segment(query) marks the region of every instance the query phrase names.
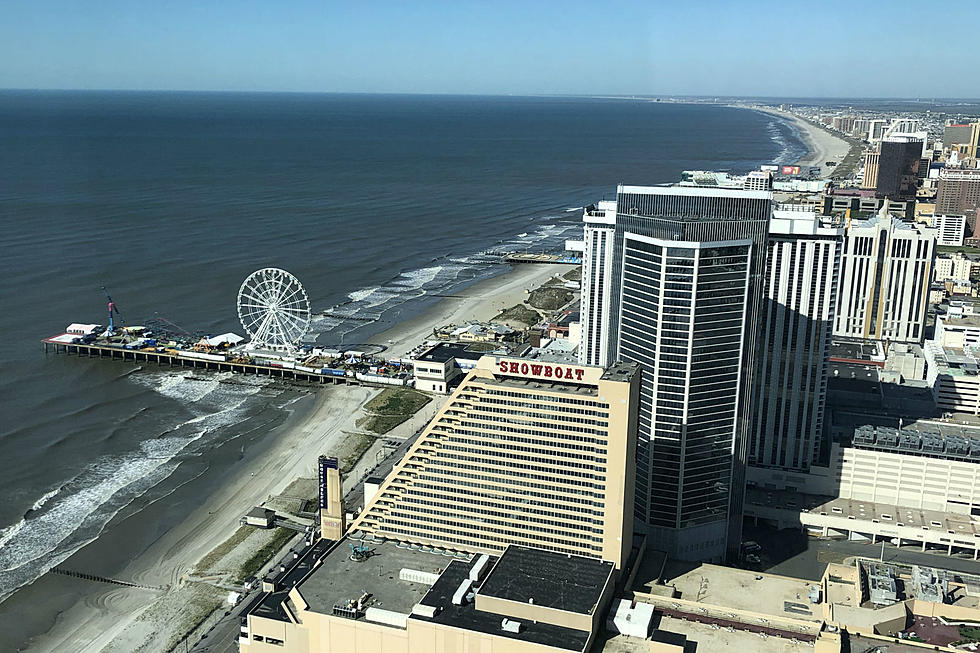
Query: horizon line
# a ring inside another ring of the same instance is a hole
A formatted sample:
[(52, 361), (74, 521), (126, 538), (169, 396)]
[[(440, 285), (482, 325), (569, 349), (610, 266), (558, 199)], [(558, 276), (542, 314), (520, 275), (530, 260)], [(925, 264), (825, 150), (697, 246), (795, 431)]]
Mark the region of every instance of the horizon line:
[(964, 103), (980, 103), (980, 97), (939, 97), (861, 96), (809, 96), (761, 95), (681, 94), (654, 94), (642, 93), (632, 94), (600, 93), (596, 94), (574, 93), (494, 93), (458, 92), (364, 91), (268, 90), (192, 89), (158, 88), (78, 88), (0, 87), (0, 93), (17, 92), (49, 93), (53, 92), (76, 93), (169, 93), (298, 95), (370, 95), (419, 96), (520, 98), (563, 98), (604, 99), (710, 99), (727, 100), (740, 99), (781, 100), (791, 99), (806, 100), (865, 100), (910, 102), (926, 104), (942, 101), (954, 101)]

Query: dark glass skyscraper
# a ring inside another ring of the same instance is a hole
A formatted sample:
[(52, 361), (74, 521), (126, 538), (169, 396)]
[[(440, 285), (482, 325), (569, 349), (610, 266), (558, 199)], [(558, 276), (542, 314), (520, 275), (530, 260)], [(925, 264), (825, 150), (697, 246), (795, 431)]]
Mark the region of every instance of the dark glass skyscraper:
[(704, 188), (619, 186), (613, 247), (608, 359), (638, 363), (643, 369), (639, 413), (635, 517), (647, 526), (650, 546), (682, 559), (717, 560), (736, 554), (740, 540), (747, 439), (749, 429), (758, 310), (772, 201), (770, 192)]

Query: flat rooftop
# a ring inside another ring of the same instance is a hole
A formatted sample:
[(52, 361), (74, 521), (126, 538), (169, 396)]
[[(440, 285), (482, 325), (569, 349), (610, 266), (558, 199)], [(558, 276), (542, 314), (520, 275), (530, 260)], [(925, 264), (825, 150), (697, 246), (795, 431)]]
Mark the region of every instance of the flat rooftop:
[[(289, 621), (282, 607), (282, 603), (287, 600), (290, 589), (298, 583), (304, 576), (312, 570), (315, 564), (329, 549), (333, 545), (333, 541), (321, 539), (315, 542), (313, 546), (302, 549), (293, 548), (288, 551), (285, 558), (273, 570), (277, 570), (282, 566), (286, 567), (285, 572), (274, 571), (265, 578), (274, 582), (279, 589), (275, 592), (263, 595), (245, 613), (282, 621)], [(292, 554), (293, 550), (300, 553), (299, 559), (293, 559)]]
[(980, 315), (965, 315), (963, 316), (947, 316), (942, 319), (946, 326), (953, 326), (976, 327), (980, 326)]
[[(816, 582), (708, 564), (701, 564), (693, 568), (689, 562), (669, 561), (665, 570), (665, 584), (674, 586), (680, 594), (679, 598), (719, 606), (799, 620), (823, 622), (821, 607), (812, 605), (808, 597), (810, 589)], [(819, 626), (815, 626), (812, 635), (819, 631)]]
[[(685, 635), (692, 642), (696, 642), (696, 651), (709, 653), (722, 652), (744, 653), (764, 651), (768, 653), (812, 653), (814, 648), (810, 642), (770, 636), (764, 638), (759, 634), (738, 629), (730, 630), (691, 620), (665, 616), (660, 619), (658, 630)], [(606, 653), (620, 653), (624, 649), (611, 647), (602, 650)], [(892, 645), (889, 641), (888, 653), (892, 651)], [(867, 649), (852, 649), (859, 652)], [(645, 651), (649, 651), (649, 641), (647, 645)]]
[[(908, 507), (876, 502), (836, 498), (813, 506), (809, 511), (819, 514), (835, 515), (867, 521), (878, 520), (878, 526), (895, 526), (899, 524), (909, 527), (916, 527), (946, 535), (955, 535), (972, 541), (974, 534), (980, 534), (980, 525), (974, 524), (970, 515)], [(980, 538), (976, 538), (979, 545)]]
[(628, 363), (618, 362), (607, 367), (601, 378), (605, 380), (626, 381), (631, 378), (633, 374), (638, 372), (639, 366), (634, 363)]
[[(590, 633), (545, 623), (526, 620), (521, 621), (521, 630), (517, 633), (502, 630), (503, 617), (498, 614), (476, 610), (474, 603), (454, 604), (451, 599), (459, 587), (468, 577), (473, 562), (453, 561), (420, 602), (424, 605), (437, 609), (433, 618), (412, 613), (409, 619), (427, 621), (461, 629), (475, 631), (571, 651), (584, 651), (589, 642)], [(490, 564), (497, 562), (496, 558), (491, 557)], [(478, 591), (483, 592), (482, 586)]]
[(480, 595), (521, 603), (532, 602), (536, 605), (579, 614), (593, 614), (614, 569), (611, 562), (580, 556), (557, 553), (533, 548), (511, 545), (506, 549), (488, 575), (480, 589)]
[(873, 361), (872, 356), (880, 355), (879, 348), (877, 344), (855, 342), (834, 340), (831, 345), (829, 354), (831, 359), (840, 358), (852, 360)]
[(323, 614), (332, 614), (334, 606), (359, 597), (365, 593), (371, 594), (368, 606), (409, 615), (413, 606), (419, 602), (430, 588), (424, 584), (400, 580), (399, 575), (404, 568), (431, 573), (442, 573), (455, 558), (451, 556), (399, 547), (393, 542), (367, 544), (372, 552), (368, 559), (358, 562), (351, 560), (350, 542), (360, 546), (358, 541), (344, 539), (324, 558), (322, 564), (297, 587), (312, 611)]
[(438, 343), (415, 357), (414, 360), (421, 361), (445, 363), (452, 359), (477, 360), (484, 355), (490, 354), (493, 348), (488, 351), (486, 347), (486, 343), (478, 343), (480, 347), (474, 347), (470, 344), (464, 343), (450, 343)]

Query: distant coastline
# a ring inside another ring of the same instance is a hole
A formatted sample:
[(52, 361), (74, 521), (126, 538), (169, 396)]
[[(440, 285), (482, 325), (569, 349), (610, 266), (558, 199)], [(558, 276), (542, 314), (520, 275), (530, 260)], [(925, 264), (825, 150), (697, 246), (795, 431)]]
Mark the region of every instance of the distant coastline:
[(836, 166), (827, 166), (828, 161), (839, 164), (851, 149), (851, 145), (848, 141), (804, 120), (790, 113), (776, 108), (756, 105), (729, 104), (733, 108), (746, 109), (769, 115), (775, 116), (793, 125), (798, 131), (804, 143), (809, 150), (808, 154), (792, 164), (802, 167), (821, 167), (821, 178), (829, 178)]

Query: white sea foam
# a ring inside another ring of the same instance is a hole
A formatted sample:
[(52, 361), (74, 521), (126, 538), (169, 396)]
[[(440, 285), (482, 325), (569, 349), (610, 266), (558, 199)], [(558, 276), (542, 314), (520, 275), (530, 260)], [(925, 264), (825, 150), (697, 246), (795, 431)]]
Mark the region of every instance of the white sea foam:
[[(428, 266), (401, 273), (386, 283), (355, 290), (347, 294), (349, 301), (333, 306), (325, 311), (330, 315), (316, 315), (311, 322), (310, 335), (330, 334), (329, 338), (341, 338), (363, 325), (365, 320), (381, 320), (388, 311), (418, 297), (450, 291), (461, 279), (477, 278), (487, 273), (492, 265), (499, 264), (498, 254), (533, 247), (562, 247), (562, 234), (582, 229), (578, 223), (560, 222), (568, 219), (557, 216), (546, 216), (542, 218), (532, 218), (537, 224), (529, 225), (528, 231), (500, 241), (480, 253), (447, 256)], [(542, 225), (539, 220), (549, 221)]]
[(584, 209), (584, 207), (583, 206), (580, 206), (576, 207), (570, 207), (566, 209), (565, 210), (566, 213), (571, 212), (579, 211)]
[(413, 289), (421, 288), (436, 279), (440, 272), (444, 271), (444, 266), (433, 266), (407, 272), (401, 274), (393, 283), (393, 285), (406, 287)]
[(35, 502), (32, 506), (31, 510), (34, 511), (40, 510), (47, 502), (47, 501), (55, 496), (60, 492), (61, 488), (60, 487), (52, 490), (46, 493)]
[(357, 302), (362, 301), (380, 289), (381, 288), (377, 286), (358, 290), (348, 293), (348, 297), (353, 301)]
[(196, 415), (167, 430), (167, 435), (142, 441), (136, 450), (125, 454), (106, 456), (91, 464), (67, 484), (46, 493), (34, 502), (32, 509), (24, 518), (0, 532), (0, 601), (17, 588), (32, 581), (66, 559), (97, 536), (111, 519), (129, 503), (166, 478), (178, 468), (180, 455), (193, 443), (222, 427), (240, 421), (241, 412), (248, 399), (262, 390), (271, 381), (257, 378), (233, 384), (220, 383), (227, 375), (214, 374), (204, 380), (186, 379), (180, 372), (136, 375), (127, 378), (181, 402)]
[(197, 403), (213, 392), (218, 388), (221, 375), (212, 375), (201, 377), (201, 380), (193, 380), (185, 378), (186, 372), (165, 372), (161, 373), (140, 374), (129, 377), (139, 385), (146, 387), (160, 394), (187, 404)]
[(781, 148), (778, 154), (773, 158), (772, 163), (779, 165), (794, 162), (803, 156), (802, 152), (797, 153), (780, 127), (780, 123), (775, 120), (770, 120), (766, 127), (767, 134), (774, 143)]

